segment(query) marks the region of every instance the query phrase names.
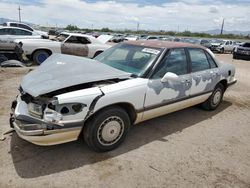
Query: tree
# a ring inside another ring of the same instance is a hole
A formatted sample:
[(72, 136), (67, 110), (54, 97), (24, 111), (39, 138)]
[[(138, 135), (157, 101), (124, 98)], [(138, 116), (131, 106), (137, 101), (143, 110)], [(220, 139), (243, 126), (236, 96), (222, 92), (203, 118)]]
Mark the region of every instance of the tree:
[(102, 27), (101, 32), (111, 32), (113, 31), (108, 28), (103, 28)]
[(68, 25), (66, 25), (68, 26), (64, 29), (72, 31), (73, 30), (79, 30), (79, 28), (75, 25), (70, 25), (72, 24)]

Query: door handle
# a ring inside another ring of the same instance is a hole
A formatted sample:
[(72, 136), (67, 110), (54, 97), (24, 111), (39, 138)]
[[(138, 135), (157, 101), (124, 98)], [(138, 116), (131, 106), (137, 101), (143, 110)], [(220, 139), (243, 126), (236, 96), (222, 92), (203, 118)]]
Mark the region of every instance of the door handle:
[(201, 78), (203, 76), (199, 75), (194, 76), (197, 78)]
[(191, 83), (191, 80), (187, 79), (183, 80), (180, 82), (183, 83), (184, 84), (185, 83), (187, 84)]

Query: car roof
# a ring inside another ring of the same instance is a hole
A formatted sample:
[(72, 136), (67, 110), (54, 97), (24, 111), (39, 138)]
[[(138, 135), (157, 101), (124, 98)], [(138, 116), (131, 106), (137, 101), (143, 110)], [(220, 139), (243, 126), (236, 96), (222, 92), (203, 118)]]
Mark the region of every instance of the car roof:
[(81, 37), (79, 36), (84, 37), (91, 37), (95, 38), (93, 36), (85, 34), (77, 33), (63, 32), (60, 34), (64, 34), (73, 36), (77, 36)]
[(30, 27), (31, 27), (31, 26), (25, 23), (12, 21), (9, 21), (4, 23), (9, 23), (9, 24), (13, 23), (18, 24), (26, 25)]
[(127, 41), (124, 43), (129, 44), (141, 46), (156, 48), (173, 48), (188, 47), (199, 48), (206, 49), (206, 48), (199, 45), (192, 44), (188, 43), (177, 42), (163, 41), (148, 40), (146, 41), (142, 40), (139, 40), (135, 41)]
[(90, 35), (78, 33), (71, 33), (67, 32), (63, 32), (59, 34), (63, 34), (71, 36), (85, 37), (91, 40), (91, 42), (96, 43), (101, 43), (99, 40), (94, 37)]

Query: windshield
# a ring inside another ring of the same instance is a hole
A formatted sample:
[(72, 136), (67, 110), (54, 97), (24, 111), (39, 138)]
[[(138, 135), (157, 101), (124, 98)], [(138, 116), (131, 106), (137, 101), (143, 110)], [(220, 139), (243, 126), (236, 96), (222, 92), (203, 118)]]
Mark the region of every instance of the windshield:
[(53, 39), (53, 40), (61, 42), (62, 42), (70, 35), (65, 34), (61, 34), (59, 35)]
[(250, 48), (250, 43), (245, 43), (241, 46), (245, 47)]
[(212, 43), (220, 43), (221, 44), (225, 43), (225, 41), (216, 39), (212, 40)]
[(127, 44), (119, 44), (105, 51), (96, 57), (94, 58), (97, 60), (103, 63), (120, 70), (131, 73), (137, 76), (141, 76), (145, 73), (147, 69), (157, 57), (160, 53), (163, 50), (156, 48), (150, 48), (142, 46), (133, 45)]

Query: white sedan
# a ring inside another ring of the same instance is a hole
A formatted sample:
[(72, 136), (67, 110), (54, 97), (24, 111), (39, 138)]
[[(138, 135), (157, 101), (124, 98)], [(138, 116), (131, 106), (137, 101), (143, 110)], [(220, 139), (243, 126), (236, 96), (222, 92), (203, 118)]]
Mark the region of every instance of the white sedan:
[(214, 110), (219, 106), (228, 87), (236, 83), (234, 65), (218, 62), (211, 51), (198, 45), (161, 41), (145, 40), (147, 41), (130, 41), (116, 45), (97, 56), (94, 60), (80, 57), (58, 54), (51, 56), (40, 66), (25, 76), (21, 83), (19, 96), (12, 104), (13, 113), (10, 119), (11, 126), (21, 138), (38, 145), (50, 145), (59, 144), (83, 138), (89, 147), (97, 151), (108, 151), (116, 148), (124, 141), (129, 130), (132, 125), (144, 121), (198, 104), (206, 110)]
[(41, 35), (35, 32), (30, 31), (26, 29), (14, 27), (0, 27), (0, 41), (14, 41), (16, 39), (41, 39), (42, 37)]
[(26, 56), (31, 60), (33, 60), (35, 63), (40, 64), (48, 58), (51, 54), (55, 53), (59, 53), (80, 56), (85, 57), (92, 58), (96, 56), (105, 50), (111, 47), (110, 45), (106, 44), (103, 43), (107, 41), (101, 41), (97, 39), (94, 37), (87, 35), (75, 33), (68, 33), (64, 32), (60, 34), (60, 35), (53, 39), (36, 39), (32, 40), (28, 39), (24, 40), (17, 40), (14, 42), (18, 43), (22, 42), (22, 47)]

